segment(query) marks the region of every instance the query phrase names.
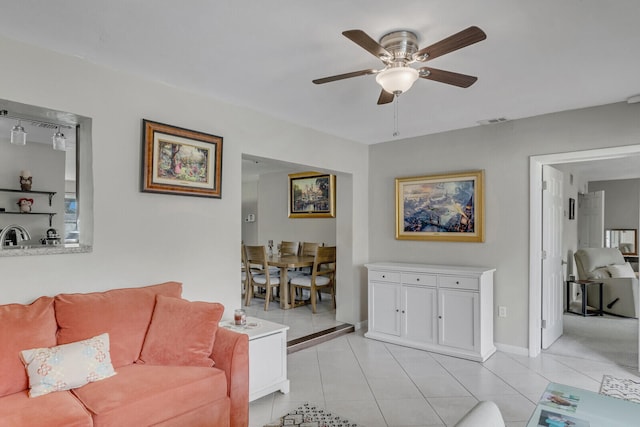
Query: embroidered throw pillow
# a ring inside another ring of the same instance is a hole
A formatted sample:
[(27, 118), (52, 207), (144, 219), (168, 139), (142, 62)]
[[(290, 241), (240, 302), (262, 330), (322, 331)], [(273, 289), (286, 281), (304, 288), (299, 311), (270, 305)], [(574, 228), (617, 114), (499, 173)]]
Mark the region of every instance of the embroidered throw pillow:
[(92, 338), (72, 343), (46, 348), (38, 348), (21, 351), (21, 357), (26, 367), (29, 380), (29, 397), (35, 397), (56, 391), (67, 390), (80, 387), (89, 383), (110, 377), (116, 374), (112, 366), (109, 349), (109, 335), (106, 333)]
[(214, 362), (211, 358), (217, 328), (224, 311), (224, 307), (221, 303), (193, 302), (178, 298), (166, 297), (162, 295), (157, 295), (152, 319), (145, 339), (140, 357), (136, 363), (143, 363), (155, 365), (196, 366), (212, 367)]

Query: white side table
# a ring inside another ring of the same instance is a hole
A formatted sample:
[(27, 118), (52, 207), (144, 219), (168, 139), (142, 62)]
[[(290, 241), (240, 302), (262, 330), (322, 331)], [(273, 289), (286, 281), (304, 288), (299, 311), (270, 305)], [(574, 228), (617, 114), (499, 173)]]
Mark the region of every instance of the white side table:
[(233, 321), (222, 321), (219, 325), (234, 331), (247, 334), (249, 338), (249, 401), (252, 401), (278, 390), (286, 395), (290, 388), (290, 383), (287, 377), (287, 334), (288, 326), (252, 317), (247, 317), (247, 327), (236, 327)]

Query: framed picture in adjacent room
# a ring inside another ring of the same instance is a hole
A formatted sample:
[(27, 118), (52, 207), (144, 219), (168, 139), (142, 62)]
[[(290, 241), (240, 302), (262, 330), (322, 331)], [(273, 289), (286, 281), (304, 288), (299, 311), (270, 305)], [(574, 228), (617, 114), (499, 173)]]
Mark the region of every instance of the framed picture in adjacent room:
[(335, 209), (336, 204), (335, 200), (336, 182), (335, 175), (312, 172), (305, 172), (287, 175), (289, 179), (288, 192), (289, 218), (334, 218), (336, 214)]
[(221, 198), (222, 148), (223, 138), (218, 136), (151, 121), (143, 118), (142, 165), (142, 176), (141, 191), (170, 194), (205, 197)]
[(407, 240), (456, 241), (463, 242), (484, 242), (484, 170), (467, 172), (400, 178), (396, 178), (396, 239)]

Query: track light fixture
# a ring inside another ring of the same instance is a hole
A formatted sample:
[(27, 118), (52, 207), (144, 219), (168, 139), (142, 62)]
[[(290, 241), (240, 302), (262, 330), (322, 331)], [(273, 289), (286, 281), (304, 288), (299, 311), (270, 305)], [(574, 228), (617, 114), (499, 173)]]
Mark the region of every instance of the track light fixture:
[(22, 125), (22, 121), (30, 122), (31, 125), (48, 128), (56, 128), (55, 132), (52, 136), (53, 150), (66, 151), (67, 147), (67, 139), (60, 129), (63, 128), (73, 129), (73, 127), (68, 125), (46, 122), (39, 120), (12, 115), (11, 116), (7, 110), (0, 110), (0, 117), (4, 118), (18, 120), (11, 130), (10, 139), (11, 144), (18, 145), (26, 145), (26, 137), (27, 133), (25, 129)]
[(19, 119), (17, 123), (12, 129), (11, 132), (10, 143), (17, 145), (26, 145), (26, 136), (27, 134), (23, 126), (21, 126), (21, 122)]
[(60, 132), (60, 128), (59, 125), (56, 129), (56, 131), (52, 137), (53, 146), (53, 150), (66, 151), (66, 138), (62, 132)]

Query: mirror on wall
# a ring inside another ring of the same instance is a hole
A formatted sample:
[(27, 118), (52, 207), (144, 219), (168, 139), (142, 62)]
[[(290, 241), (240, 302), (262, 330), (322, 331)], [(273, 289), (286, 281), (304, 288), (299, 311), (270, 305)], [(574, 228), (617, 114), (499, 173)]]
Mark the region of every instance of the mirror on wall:
[(605, 247), (614, 248), (618, 248), (623, 255), (637, 255), (637, 229), (607, 229), (605, 232)]
[(91, 119), (76, 114), (0, 99), (0, 256), (7, 256), (60, 253), (86, 252), (91, 250), (93, 231), (93, 203), (91, 167)]

